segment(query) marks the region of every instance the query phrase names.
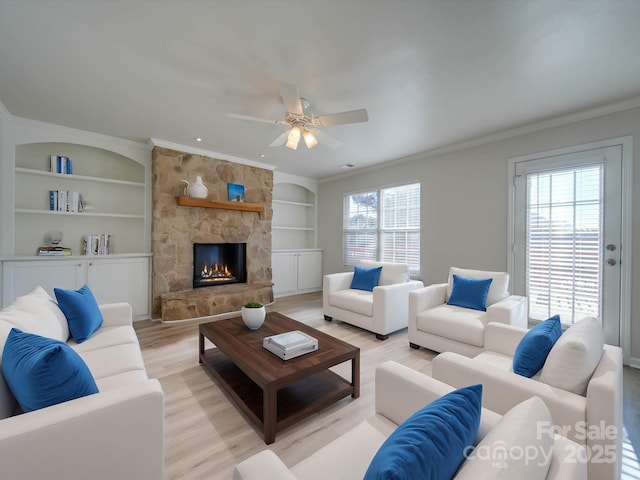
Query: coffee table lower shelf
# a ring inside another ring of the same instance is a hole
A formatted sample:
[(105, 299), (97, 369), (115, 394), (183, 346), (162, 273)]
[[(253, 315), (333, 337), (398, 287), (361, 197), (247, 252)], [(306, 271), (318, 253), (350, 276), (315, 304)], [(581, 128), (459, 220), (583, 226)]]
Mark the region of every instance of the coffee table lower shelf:
[(219, 383), (236, 404), (263, 433), (267, 444), (274, 443), (275, 433), (328, 406), (345, 397), (354, 394), (354, 386), (343, 377), (329, 370), (325, 370), (278, 389), (276, 402), (277, 406), (275, 428), (272, 434), (268, 431), (274, 428), (265, 427), (264, 414), (264, 390), (254, 382), (237, 366), (225, 355), (216, 348), (212, 348), (205, 351), (200, 357), (202, 364), (207, 370)]

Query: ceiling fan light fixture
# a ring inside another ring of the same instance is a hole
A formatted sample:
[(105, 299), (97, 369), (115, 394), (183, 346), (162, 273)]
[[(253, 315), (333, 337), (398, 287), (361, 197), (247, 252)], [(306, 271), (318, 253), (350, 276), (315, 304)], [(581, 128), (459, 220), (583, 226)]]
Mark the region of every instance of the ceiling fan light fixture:
[(298, 125), (294, 125), (291, 129), (288, 134), (286, 146), (287, 147), (293, 150), (297, 149), (300, 140), (301, 134), (301, 129)]
[(318, 141), (314, 134), (310, 131), (309, 130), (305, 130), (303, 137), (306, 145), (308, 149), (310, 149), (314, 147), (318, 144)]

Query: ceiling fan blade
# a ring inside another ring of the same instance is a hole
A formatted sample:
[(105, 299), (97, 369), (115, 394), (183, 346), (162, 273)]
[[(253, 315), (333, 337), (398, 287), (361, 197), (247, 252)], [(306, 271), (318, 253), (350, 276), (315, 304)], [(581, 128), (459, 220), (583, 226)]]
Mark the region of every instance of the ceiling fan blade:
[(297, 87), (292, 85), (284, 84), (280, 84), (279, 89), (280, 89), (280, 93), (287, 111), (293, 113), (300, 115), (304, 115), (300, 99), (300, 95)]
[(366, 108), (358, 110), (344, 112), (320, 116), (314, 119), (320, 122), (321, 126), (330, 126), (343, 124), (366, 122), (369, 120)]
[(254, 121), (265, 123), (268, 123), (281, 125), (288, 124), (283, 120), (274, 120), (251, 116), (239, 114), (228, 113), (227, 116), (230, 118), (245, 120)]
[(342, 145), (342, 142), (323, 131), (319, 129), (313, 129), (312, 132), (322, 144), (327, 146), (332, 149), (336, 149)]
[(286, 131), (276, 138), (269, 146), (270, 147), (275, 147), (283, 145), (287, 140), (288, 136), (288, 131)]

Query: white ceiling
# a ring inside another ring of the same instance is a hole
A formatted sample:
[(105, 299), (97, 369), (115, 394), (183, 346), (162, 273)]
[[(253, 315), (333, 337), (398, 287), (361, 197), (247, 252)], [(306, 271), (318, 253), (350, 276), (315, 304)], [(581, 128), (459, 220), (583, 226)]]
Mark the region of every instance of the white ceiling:
[[(640, 96), (640, 0), (513, 0), (385, 1), (379, 0), (219, 1), (58, 1), (0, 0), (0, 100), (12, 115), (145, 142), (152, 138), (275, 165), (279, 171), (320, 179), (346, 172), (341, 166), (350, 162), (360, 168), (409, 156), (512, 128)], [(280, 82), (296, 85), (318, 115), (367, 108), (370, 122), (330, 127), (325, 131), (344, 143), (333, 151), (322, 144), (311, 150), (267, 147), (286, 127), (227, 118), (227, 112), (279, 119), (286, 113), (277, 89)]]

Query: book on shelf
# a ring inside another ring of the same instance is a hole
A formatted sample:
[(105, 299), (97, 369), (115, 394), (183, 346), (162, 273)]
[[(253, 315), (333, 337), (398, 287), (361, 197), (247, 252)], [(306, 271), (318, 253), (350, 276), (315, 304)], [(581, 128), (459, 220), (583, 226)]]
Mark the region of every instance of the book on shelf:
[(276, 335), (263, 338), (263, 348), (273, 353), (283, 360), (287, 360), (293, 358), (318, 350), (318, 340), (300, 331), (292, 331)]
[(90, 256), (95, 255), (109, 255), (111, 248), (111, 234), (85, 234), (84, 245), (85, 254)]
[(80, 193), (75, 191), (49, 191), (49, 199), (50, 203), (49, 207), (50, 211), (77, 213), (82, 211), (82, 202)]
[(73, 173), (72, 162), (68, 157), (63, 156), (51, 155), (50, 158), (50, 170), (52, 173), (65, 174), (69, 175)]
[(37, 255), (42, 256), (68, 256), (72, 254), (71, 249), (67, 247), (49, 246), (38, 247)]

